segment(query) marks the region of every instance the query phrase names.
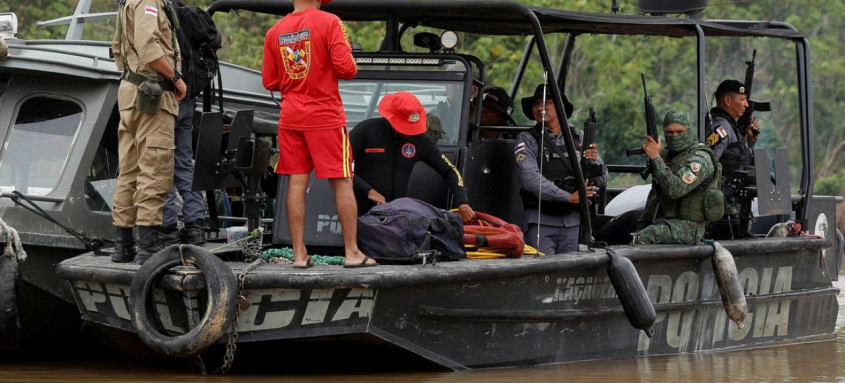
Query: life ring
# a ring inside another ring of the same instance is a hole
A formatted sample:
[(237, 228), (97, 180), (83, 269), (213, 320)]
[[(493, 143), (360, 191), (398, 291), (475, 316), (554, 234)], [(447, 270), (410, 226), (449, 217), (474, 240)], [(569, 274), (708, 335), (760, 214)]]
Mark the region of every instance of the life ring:
[[(191, 245), (172, 245), (158, 252), (142, 265), (133, 278), (130, 290), (131, 319), (140, 339), (153, 350), (169, 356), (182, 357), (195, 355), (221, 338), (230, 326), (236, 307), (235, 303), (238, 295), (238, 287), (236, 277), (229, 266), (211, 253), (197, 246)], [(186, 333), (174, 336), (163, 333), (155, 316), (157, 315), (151, 298), (152, 291), (161, 276), (174, 266), (181, 264), (183, 259), (188, 260), (202, 271), (208, 293), (207, 302), (204, 313), (195, 327)]]
[(11, 257), (0, 255), (0, 349), (5, 350), (15, 349), (20, 347), (21, 328), (20, 324), (18, 307), (19, 277), (19, 267), (17, 261)]

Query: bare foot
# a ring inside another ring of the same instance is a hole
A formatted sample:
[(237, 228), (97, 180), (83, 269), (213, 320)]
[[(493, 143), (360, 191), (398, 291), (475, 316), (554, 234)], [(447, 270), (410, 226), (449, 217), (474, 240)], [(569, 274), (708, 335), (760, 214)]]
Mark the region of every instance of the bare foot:
[(293, 251), (294, 258), (293, 265), (295, 267), (305, 267), (310, 262), (310, 258), (305, 248), (299, 249), (294, 248)]
[[(350, 253), (348, 251), (345, 257), (345, 261), (344, 266), (352, 265), (377, 265), (378, 263), (373, 259), (368, 257), (363, 253), (357, 249)], [(364, 262), (366, 258), (366, 264)]]

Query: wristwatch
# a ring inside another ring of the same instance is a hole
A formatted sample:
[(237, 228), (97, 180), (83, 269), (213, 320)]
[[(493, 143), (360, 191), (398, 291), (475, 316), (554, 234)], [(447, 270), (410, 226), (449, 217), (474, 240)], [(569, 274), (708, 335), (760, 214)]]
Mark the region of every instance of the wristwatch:
[(181, 72), (177, 70), (175, 70), (175, 76), (168, 80), (175, 84), (178, 80), (182, 79), (183, 77)]

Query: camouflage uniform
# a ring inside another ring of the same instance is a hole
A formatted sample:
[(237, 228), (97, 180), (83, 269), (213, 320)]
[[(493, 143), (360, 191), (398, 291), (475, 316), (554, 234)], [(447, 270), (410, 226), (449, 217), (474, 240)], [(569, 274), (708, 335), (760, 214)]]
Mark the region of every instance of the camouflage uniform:
[(704, 236), (706, 221), (704, 195), (707, 190), (719, 188), (719, 170), (711, 150), (705, 145), (697, 143), (694, 134), (690, 128), (689, 118), (685, 112), (674, 111), (668, 113), (664, 121), (664, 127), (674, 122), (683, 125), (689, 130), (685, 133), (674, 137), (666, 137), (668, 151), (668, 163), (661, 157), (651, 160), (652, 174), (656, 186), (650, 191), (644, 212), (638, 226), (649, 225), (635, 235), (635, 244), (695, 244)]

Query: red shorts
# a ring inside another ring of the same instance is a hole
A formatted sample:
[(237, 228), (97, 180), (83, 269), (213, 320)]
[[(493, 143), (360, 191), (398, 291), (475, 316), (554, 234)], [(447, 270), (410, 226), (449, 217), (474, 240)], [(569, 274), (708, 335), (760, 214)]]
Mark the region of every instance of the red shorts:
[(353, 176), (351, 147), (348, 138), (348, 133), (345, 125), (338, 128), (313, 130), (296, 130), (278, 129), (280, 156), (275, 169), (276, 173), (285, 175), (300, 174), (310, 174), (312, 170), (315, 170), (317, 178), (349, 178)]

